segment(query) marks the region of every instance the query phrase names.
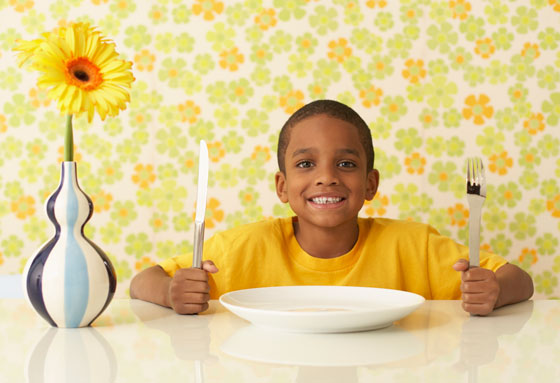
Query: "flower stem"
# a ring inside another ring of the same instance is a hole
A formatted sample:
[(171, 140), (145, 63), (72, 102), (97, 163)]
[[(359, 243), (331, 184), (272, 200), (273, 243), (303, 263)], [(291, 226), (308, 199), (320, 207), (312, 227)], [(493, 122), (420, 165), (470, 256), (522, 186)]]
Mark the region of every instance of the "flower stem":
[(74, 161), (73, 133), (72, 120), (73, 114), (67, 115), (65, 135), (64, 157), (64, 161)]

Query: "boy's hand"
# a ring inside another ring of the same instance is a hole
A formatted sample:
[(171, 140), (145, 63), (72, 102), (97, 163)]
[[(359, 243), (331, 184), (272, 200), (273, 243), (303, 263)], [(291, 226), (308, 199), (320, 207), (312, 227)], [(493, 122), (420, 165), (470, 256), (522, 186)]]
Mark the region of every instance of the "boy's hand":
[(468, 260), (460, 259), (453, 266), (454, 269), (461, 272), (461, 276), (462, 306), (464, 310), (472, 314), (482, 315), (486, 315), (492, 312), (496, 306), (497, 301), (500, 294), (500, 286), (494, 272), (490, 270), (479, 267), (469, 268)]
[(210, 287), (208, 283), (208, 272), (213, 273), (219, 271), (212, 261), (207, 260), (202, 263), (202, 269), (194, 268), (185, 268), (177, 270), (174, 276), (169, 283), (168, 292), (168, 306), (172, 308), (179, 314), (194, 314), (202, 312), (209, 308), (208, 302), (210, 298)]

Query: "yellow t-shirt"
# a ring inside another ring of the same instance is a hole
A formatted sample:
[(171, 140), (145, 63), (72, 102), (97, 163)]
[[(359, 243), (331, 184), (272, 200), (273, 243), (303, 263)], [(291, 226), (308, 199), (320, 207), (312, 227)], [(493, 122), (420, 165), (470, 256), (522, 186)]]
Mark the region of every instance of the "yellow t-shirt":
[[(295, 237), (291, 218), (278, 218), (245, 225), (213, 235), (204, 245), (204, 259), (211, 259), (220, 271), (210, 275), (211, 298), (216, 299), (226, 292), (250, 288), (293, 285), (337, 285), (388, 288), (409, 291), (421, 295), (427, 299), (460, 299), (460, 273), (453, 270), (452, 265), (460, 258), (468, 259), (468, 248), (440, 234), (433, 228), (425, 224), (382, 218), (358, 218), (359, 237), (352, 250), (341, 256), (330, 259), (316, 258), (306, 253), (300, 246)], [(192, 254), (184, 254), (164, 261), (159, 265), (171, 276), (180, 268), (192, 267)], [(481, 250), (481, 266), (495, 271), (508, 262), (501, 257)]]

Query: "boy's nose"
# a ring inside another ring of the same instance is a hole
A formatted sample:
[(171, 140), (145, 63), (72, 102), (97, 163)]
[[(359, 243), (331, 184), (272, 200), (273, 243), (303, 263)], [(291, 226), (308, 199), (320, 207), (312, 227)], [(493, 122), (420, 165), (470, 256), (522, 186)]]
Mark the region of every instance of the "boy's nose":
[(335, 170), (329, 167), (325, 168), (319, 169), (316, 180), (316, 185), (337, 185), (339, 182), (339, 180)]

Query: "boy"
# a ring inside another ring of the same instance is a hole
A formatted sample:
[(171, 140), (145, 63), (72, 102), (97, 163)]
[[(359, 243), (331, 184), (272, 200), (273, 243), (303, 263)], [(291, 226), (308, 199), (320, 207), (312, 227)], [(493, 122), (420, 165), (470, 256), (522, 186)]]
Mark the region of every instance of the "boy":
[(281, 130), (278, 145), (278, 172), (275, 177), (277, 195), (282, 202), (288, 203), (297, 216), (263, 221), (235, 228), (215, 235), (205, 243), (203, 269), (191, 269), (192, 255), (174, 257), (141, 272), (131, 282), (131, 296), (169, 307), (182, 314), (202, 312), (207, 309), (209, 299), (216, 299), (225, 292), (248, 288), (288, 285), (345, 285), (389, 288), (410, 291), (431, 299), (458, 299), (462, 297), (464, 310), (473, 314), (486, 315), (498, 307), (528, 299), (533, 295), (533, 284), (529, 274), (496, 255), (481, 251), (481, 267), (469, 269), (467, 260), (468, 248), (440, 235), (428, 225), (382, 218), (357, 218), (365, 200), (374, 199), (380, 175), (374, 167), (374, 152), (369, 127), (353, 109), (336, 101), (318, 100), (304, 106), (292, 115)]

